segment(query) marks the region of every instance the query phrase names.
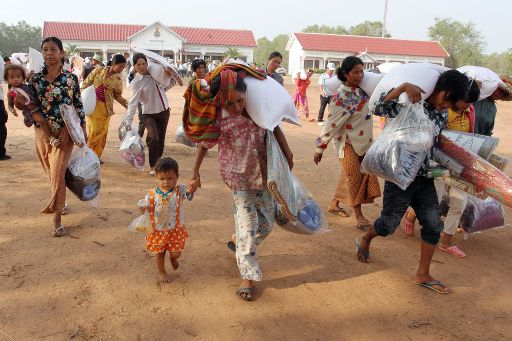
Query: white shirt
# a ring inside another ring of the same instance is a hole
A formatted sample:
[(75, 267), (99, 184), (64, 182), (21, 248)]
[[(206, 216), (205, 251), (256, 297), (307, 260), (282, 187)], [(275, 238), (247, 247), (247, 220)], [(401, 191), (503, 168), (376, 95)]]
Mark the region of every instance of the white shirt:
[(129, 86), (131, 90), (132, 94), (128, 104), (127, 112), (125, 118), (130, 126), (132, 125), (134, 115), (137, 109), (138, 103), (142, 103), (143, 114), (157, 114), (169, 108), (167, 97), (165, 92), (174, 85), (173, 83), (169, 84), (164, 88), (149, 75), (143, 75), (137, 74)]
[(319, 77), (319, 81), (318, 84), (320, 85), (327, 96), (331, 96), (332, 94), (332, 92), (325, 86), (325, 82), (335, 76), (335, 72), (331, 75), (330, 75), (326, 72)]

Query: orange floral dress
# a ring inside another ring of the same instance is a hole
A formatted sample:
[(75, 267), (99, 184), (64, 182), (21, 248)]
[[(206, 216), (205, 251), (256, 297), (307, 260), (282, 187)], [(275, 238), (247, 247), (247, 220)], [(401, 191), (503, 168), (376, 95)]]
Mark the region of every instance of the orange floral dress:
[[(182, 200), (187, 197), (184, 186), (180, 185), (169, 195), (158, 194), (158, 188), (149, 192), (149, 215), (152, 228), (152, 232), (146, 235), (146, 250), (155, 253), (161, 253), (166, 251), (173, 252), (181, 252), (185, 246), (185, 241), (188, 236), (187, 230), (182, 223)], [(155, 213), (157, 206), (159, 207), (159, 214)], [(155, 204), (157, 200), (159, 205)], [(190, 195), (189, 200), (192, 200)]]

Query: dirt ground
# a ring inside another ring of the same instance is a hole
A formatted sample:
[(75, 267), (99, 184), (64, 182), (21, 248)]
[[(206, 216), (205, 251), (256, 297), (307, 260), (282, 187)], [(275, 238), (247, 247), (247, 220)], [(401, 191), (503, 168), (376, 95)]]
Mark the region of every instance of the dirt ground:
[[(414, 285), (412, 281), (419, 257), (419, 236), (406, 237), (400, 228), (391, 237), (374, 240), (371, 264), (361, 264), (355, 258), (354, 241), (361, 233), (355, 226), (355, 219), (327, 215), (331, 231), (322, 235), (308, 236), (292, 234), (277, 227), (258, 250), (265, 281), (257, 285), (257, 301), (246, 303), (235, 296), (239, 275), (234, 257), (225, 244), (233, 230), (230, 192), (220, 179), (215, 152), (210, 152), (204, 163), (202, 174), (203, 187), (186, 207), (187, 224), (190, 236), (178, 271), (172, 272), (173, 283), (158, 286), (155, 281), (155, 258), (144, 252), (144, 235), (128, 232), (127, 226), (138, 215), (136, 203), (155, 183), (155, 179), (125, 164), (118, 152), (117, 128), (122, 115), (112, 117), (102, 170), (102, 187), (99, 208), (80, 202), (68, 191), (69, 215), (62, 220), (70, 232), (69, 237), (51, 238), (51, 217), (38, 213), (49, 197), (49, 186), (34, 151), (33, 130), (25, 128), (21, 118), (9, 117), (7, 147), (12, 160), (0, 163), (0, 340), (65, 340), (69, 339), (122, 340), (474, 340), (512, 339), (512, 292), (510, 288), (512, 269), (511, 255), (512, 231), (509, 226), (473, 235), (465, 242), (459, 234), (456, 240), (469, 257), (459, 260), (445, 253), (436, 252), (431, 272), (454, 291), (449, 295), (441, 295)], [(319, 201), (322, 207), (326, 207), (336, 187), (340, 172), (339, 162), (330, 146), (320, 166), (313, 164), (314, 142), (322, 129), (315, 123), (304, 123), (304, 127), (284, 126), (295, 157), (295, 173)], [(183, 103), (182, 94), (186, 88), (175, 87), (167, 93), (172, 108), (165, 153), (180, 161), (182, 182), (188, 181), (194, 158), (194, 150), (173, 142)], [(512, 104), (499, 104), (495, 133), (502, 140), (497, 151), (511, 159), (512, 127), (506, 123), (512, 118)], [(315, 78), (308, 94), (315, 118), (319, 106), (318, 89)], [(363, 207), (367, 217), (373, 219), (378, 217), (382, 203), (380, 199), (374, 204)], [(291, 80), (287, 77), (287, 88), (292, 91)], [(123, 113), (123, 107), (116, 105), (116, 112)], [(374, 129), (378, 133), (378, 119)]]

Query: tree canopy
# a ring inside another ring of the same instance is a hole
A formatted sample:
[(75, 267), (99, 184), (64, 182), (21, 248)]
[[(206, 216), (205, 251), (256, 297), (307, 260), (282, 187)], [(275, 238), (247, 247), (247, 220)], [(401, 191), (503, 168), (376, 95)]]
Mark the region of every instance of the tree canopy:
[[(382, 36), (383, 23), (379, 21), (365, 21), (357, 25), (346, 28), (343, 26), (337, 25), (339, 26), (318, 25), (316, 24), (308, 26), (301, 31), (307, 33), (320, 33), (335, 34), (346, 35), (369, 36), (378, 37)], [(384, 37), (391, 37), (391, 35), (386, 33)]]
[(36, 26), (31, 26), (24, 21), (20, 21), (14, 25), (7, 25), (6, 23), (0, 22), (0, 53), (3, 56), (9, 56), (13, 53), (20, 52), (28, 52), (28, 46), (36, 49), (40, 49), (41, 37), (41, 28)]
[(289, 52), (285, 50), (289, 38), (289, 34), (282, 34), (277, 36), (271, 41), (266, 37), (261, 38), (257, 40), (258, 46), (254, 51), (254, 60), (257, 64), (261, 66), (265, 66), (267, 62), (269, 54), (274, 51), (278, 51), (283, 55), (282, 66), (287, 69), (288, 67)]
[(449, 18), (435, 18), (435, 23), (428, 28), (430, 38), (439, 41), (450, 55), (447, 59), (446, 64), (449, 67), (456, 68), (465, 65), (481, 65), (483, 61), (483, 51), (486, 45), (480, 32), (472, 22), (465, 23)]

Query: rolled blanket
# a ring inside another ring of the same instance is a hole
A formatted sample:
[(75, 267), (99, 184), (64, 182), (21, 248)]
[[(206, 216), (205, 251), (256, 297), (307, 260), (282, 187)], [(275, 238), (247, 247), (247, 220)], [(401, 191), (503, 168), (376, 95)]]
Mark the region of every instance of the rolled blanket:
[(193, 141), (198, 143), (205, 142), (217, 142), (219, 135), (219, 127), (215, 125), (221, 107), (225, 106), (232, 95), (236, 84), (237, 74), (243, 77), (250, 76), (261, 80), (266, 78), (265, 74), (247, 66), (240, 64), (233, 63), (223, 65), (208, 73), (205, 77), (206, 82), (210, 85), (213, 79), (220, 75), (221, 79), (221, 86), (219, 91), (213, 99), (208, 92), (201, 89), (201, 80), (192, 80), (189, 85), (184, 95), (185, 103), (183, 114), (183, 125), (186, 135)]

